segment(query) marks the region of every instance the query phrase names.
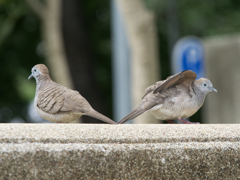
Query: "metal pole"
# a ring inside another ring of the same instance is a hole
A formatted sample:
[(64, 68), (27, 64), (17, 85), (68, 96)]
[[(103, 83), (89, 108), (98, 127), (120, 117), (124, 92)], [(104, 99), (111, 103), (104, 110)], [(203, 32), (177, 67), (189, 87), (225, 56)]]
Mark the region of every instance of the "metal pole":
[(130, 68), (129, 47), (127, 38), (124, 26), (123, 19), (119, 10), (117, 6), (117, 4), (115, 0), (111, 0), (111, 20), (112, 42), (112, 46), (113, 50), (112, 63), (113, 85), (114, 117), (114, 121), (118, 121), (124, 117), (129, 113), (131, 112), (131, 88), (130, 84), (131, 80)]

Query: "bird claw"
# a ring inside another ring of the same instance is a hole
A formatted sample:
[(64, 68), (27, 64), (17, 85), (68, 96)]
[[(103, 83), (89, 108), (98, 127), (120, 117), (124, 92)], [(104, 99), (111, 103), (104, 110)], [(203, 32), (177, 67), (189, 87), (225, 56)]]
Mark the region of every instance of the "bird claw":
[(198, 122), (191, 122), (187, 120), (181, 119), (179, 118), (178, 120), (182, 122), (184, 123), (182, 124), (201, 124)]
[(164, 120), (170, 123), (171, 124), (178, 124), (176, 123), (172, 120)]

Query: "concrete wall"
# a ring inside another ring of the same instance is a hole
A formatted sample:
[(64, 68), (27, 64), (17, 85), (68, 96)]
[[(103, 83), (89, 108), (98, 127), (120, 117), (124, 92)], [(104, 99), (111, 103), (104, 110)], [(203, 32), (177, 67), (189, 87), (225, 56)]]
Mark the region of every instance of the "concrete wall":
[(144, 125), (104, 125), (70, 124), (0, 124), (0, 179), (110, 179), (235, 179), (240, 178), (240, 125), (206, 125), (202, 124), (198, 125), (173, 125), (169, 124), (163, 125), (158, 124)]
[(210, 79), (214, 86), (218, 91), (218, 93), (214, 93), (208, 94), (205, 102), (203, 108), (203, 118), (205, 121), (205, 123), (240, 123), (240, 66), (240, 37), (239, 33), (234, 35), (227, 35), (215, 36), (209, 37), (204, 39), (205, 53), (206, 59), (207, 77)]

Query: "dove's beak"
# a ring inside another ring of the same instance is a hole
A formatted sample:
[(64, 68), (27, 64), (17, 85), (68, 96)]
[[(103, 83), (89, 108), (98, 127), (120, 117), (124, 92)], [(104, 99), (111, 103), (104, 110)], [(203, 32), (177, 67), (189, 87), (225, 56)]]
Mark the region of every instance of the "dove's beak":
[(217, 90), (212, 87), (208, 88), (213, 91), (218, 92)]
[(33, 74), (31, 74), (28, 78), (28, 80), (32, 78), (33, 76)]

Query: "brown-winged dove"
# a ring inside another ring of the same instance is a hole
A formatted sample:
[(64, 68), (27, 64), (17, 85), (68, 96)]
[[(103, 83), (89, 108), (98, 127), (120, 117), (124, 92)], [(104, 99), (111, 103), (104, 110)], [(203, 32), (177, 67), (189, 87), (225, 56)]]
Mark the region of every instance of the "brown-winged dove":
[(34, 101), (34, 106), (38, 114), (43, 118), (49, 121), (54, 122), (63, 123), (67, 123), (77, 119), (83, 115), (87, 115), (111, 124), (117, 124), (107, 117), (101, 114), (94, 110), (85, 98), (81, 96), (79, 92), (69, 89), (55, 82), (50, 78), (48, 68), (43, 64), (37, 64), (32, 69), (32, 73), (28, 79), (32, 77), (36, 78), (36, 91)]
[(122, 124), (130, 120), (135, 118), (143, 113), (150, 111), (157, 119), (164, 120), (173, 123), (171, 120), (177, 119), (185, 123), (192, 123), (187, 120), (183, 120), (191, 116), (198, 111), (198, 110), (203, 104), (205, 97), (207, 93), (213, 91), (217, 92), (217, 90), (213, 88), (212, 83), (207, 78), (202, 78), (195, 80), (197, 76), (196, 73), (190, 70), (185, 70), (185, 71), (169, 77), (166, 80), (157, 82), (153, 85), (147, 88), (141, 102), (138, 107), (125, 117), (117, 123)]

